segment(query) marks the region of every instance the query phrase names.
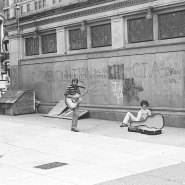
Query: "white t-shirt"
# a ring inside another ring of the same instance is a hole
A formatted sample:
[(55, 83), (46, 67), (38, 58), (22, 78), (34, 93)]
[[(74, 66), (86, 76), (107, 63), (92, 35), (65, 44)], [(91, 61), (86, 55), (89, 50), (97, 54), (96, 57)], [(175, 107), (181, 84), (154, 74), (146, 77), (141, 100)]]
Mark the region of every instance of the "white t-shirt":
[(137, 117), (137, 121), (142, 121), (146, 119), (147, 117), (151, 115), (151, 111), (148, 109), (143, 110), (145, 109), (141, 109), (138, 113)]

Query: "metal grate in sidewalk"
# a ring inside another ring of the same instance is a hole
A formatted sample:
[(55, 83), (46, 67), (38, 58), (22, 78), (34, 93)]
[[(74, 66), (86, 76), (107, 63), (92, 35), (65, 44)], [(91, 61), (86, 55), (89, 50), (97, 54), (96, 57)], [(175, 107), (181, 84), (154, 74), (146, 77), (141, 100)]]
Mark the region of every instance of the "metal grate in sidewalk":
[(45, 169), (43, 170), (45, 170), (54, 168), (59, 167), (66, 165), (69, 165), (67, 163), (55, 162), (51, 162), (53, 163), (49, 163), (41, 165), (35, 166), (35, 168)]

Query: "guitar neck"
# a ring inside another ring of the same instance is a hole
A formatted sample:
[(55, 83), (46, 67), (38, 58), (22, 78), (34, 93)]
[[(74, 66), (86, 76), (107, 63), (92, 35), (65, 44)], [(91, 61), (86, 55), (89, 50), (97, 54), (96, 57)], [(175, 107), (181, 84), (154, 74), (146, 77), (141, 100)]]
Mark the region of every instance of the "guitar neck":
[(83, 93), (78, 97), (80, 98), (87, 94), (89, 92), (87, 91)]
[(80, 98), (88, 93), (94, 89), (96, 88), (94, 87), (81, 94), (79, 98)]

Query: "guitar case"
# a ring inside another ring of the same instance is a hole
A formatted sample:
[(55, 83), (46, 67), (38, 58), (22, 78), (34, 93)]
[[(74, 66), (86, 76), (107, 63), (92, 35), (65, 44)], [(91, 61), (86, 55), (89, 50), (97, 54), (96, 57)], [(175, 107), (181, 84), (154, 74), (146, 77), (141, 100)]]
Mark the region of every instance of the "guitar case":
[(131, 122), (129, 128), (128, 126), (128, 131), (131, 132), (137, 132), (142, 134), (153, 135), (157, 135), (162, 134), (162, 129), (164, 126), (164, 119), (162, 115), (158, 113), (156, 114), (152, 115), (154, 116), (149, 116), (146, 120), (142, 121), (135, 121)]
[(149, 128), (145, 126), (140, 126), (138, 132), (142, 134), (153, 135), (157, 135), (162, 134), (162, 129), (153, 128)]

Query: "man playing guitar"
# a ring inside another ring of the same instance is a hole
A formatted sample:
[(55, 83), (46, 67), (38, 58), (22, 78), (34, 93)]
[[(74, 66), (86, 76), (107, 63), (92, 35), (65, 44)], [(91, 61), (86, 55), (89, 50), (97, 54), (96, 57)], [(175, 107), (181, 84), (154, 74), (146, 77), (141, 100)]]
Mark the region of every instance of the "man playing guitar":
[[(69, 98), (75, 101), (76, 103), (77, 101), (77, 106), (73, 108), (72, 107), (73, 112), (73, 116), (72, 120), (71, 131), (78, 132), (80, 131), (77, 128), (78, 119), (79, 115), (79, 104), (81, 103), (81, 99), (80, 99), (74, 95), (79, 94), (79, 95), (81, 94), (80, 91), (78, 84), (78, 80), (77, 78), (73, 78), (72, 80), (72, 84), (68, 86), (68, 87), (64, 95), (67, 98)], [(68, 107), (70, 108), (69, 105)]]

